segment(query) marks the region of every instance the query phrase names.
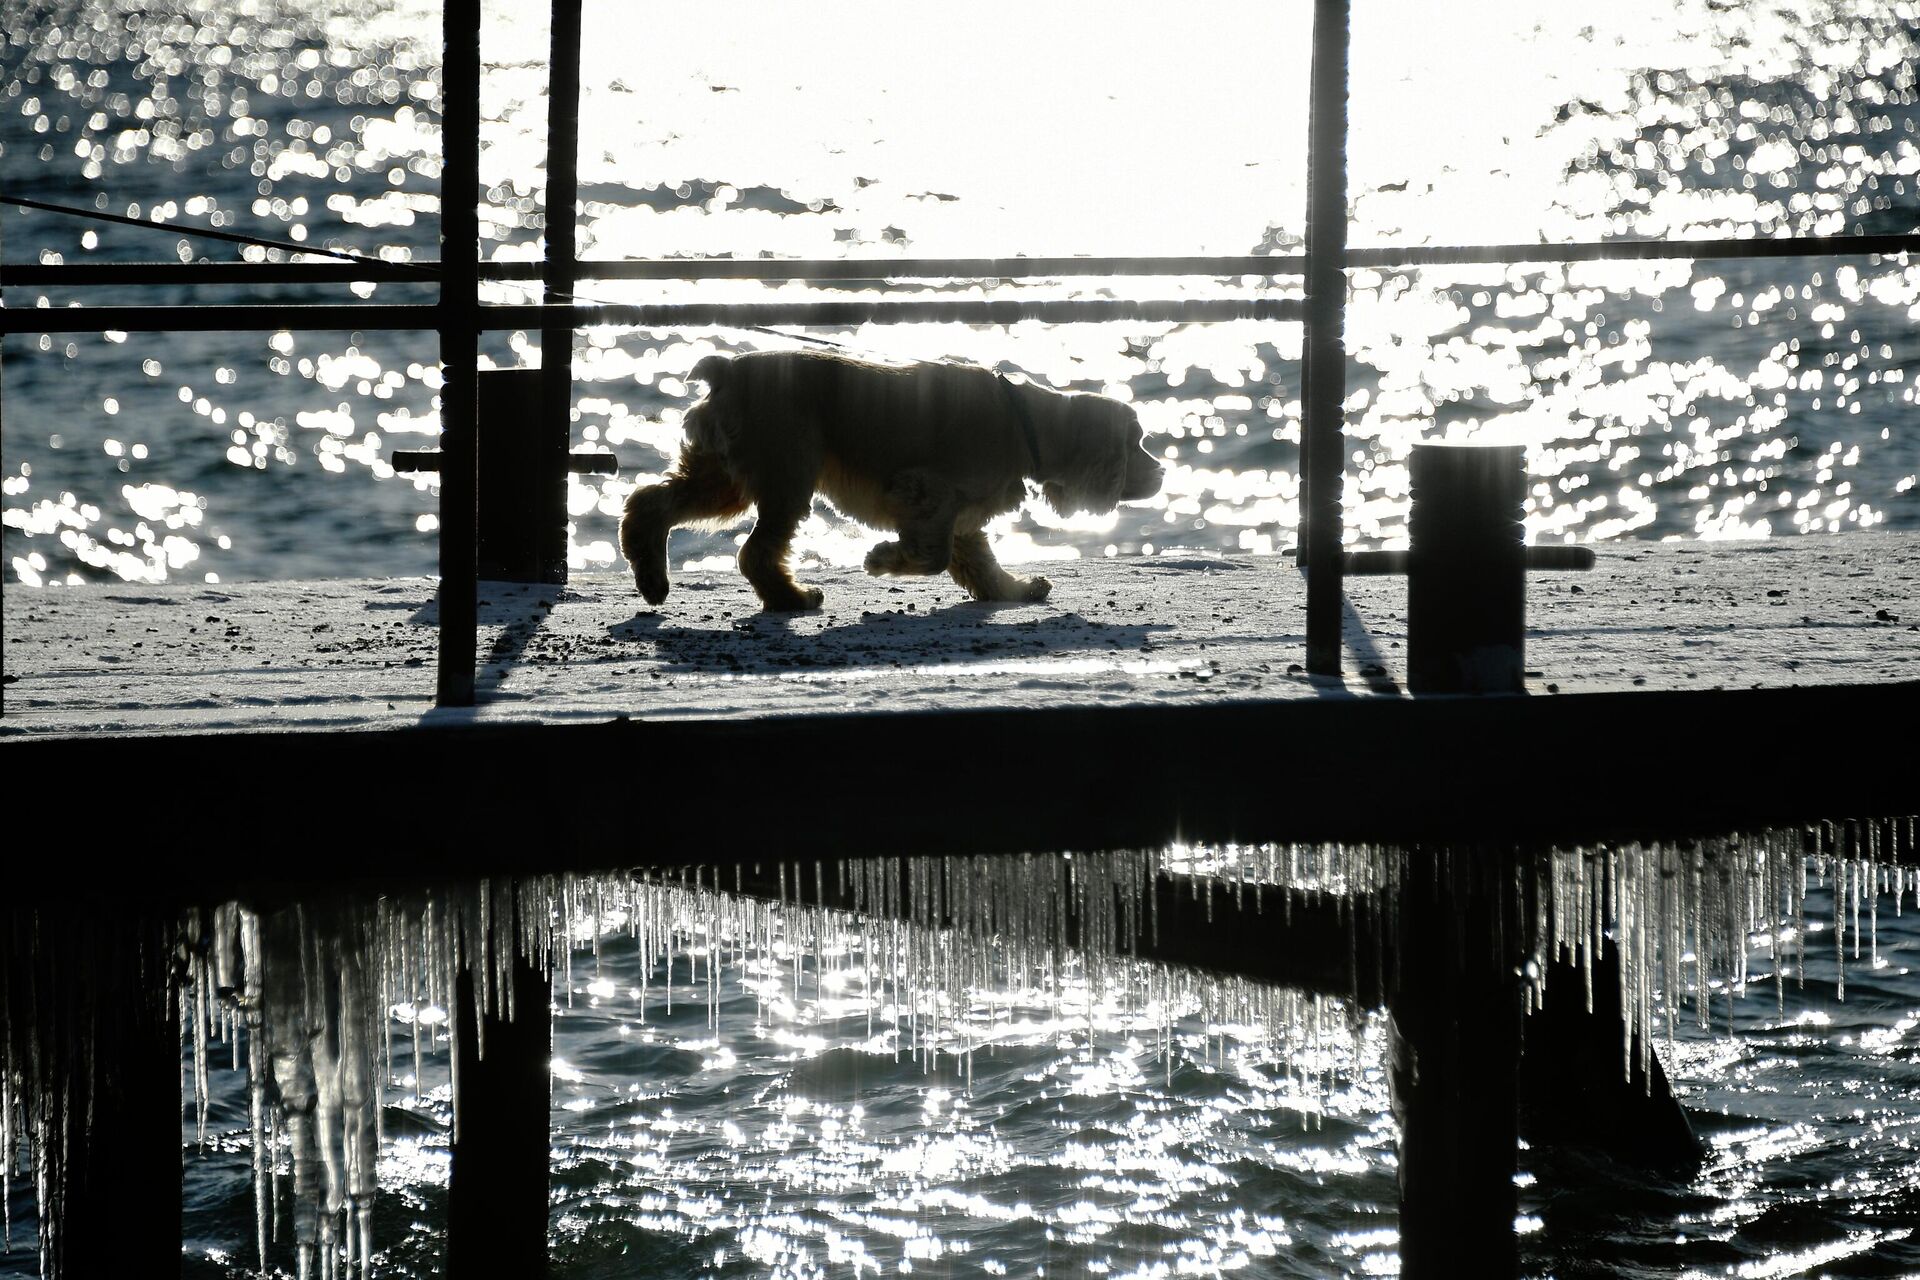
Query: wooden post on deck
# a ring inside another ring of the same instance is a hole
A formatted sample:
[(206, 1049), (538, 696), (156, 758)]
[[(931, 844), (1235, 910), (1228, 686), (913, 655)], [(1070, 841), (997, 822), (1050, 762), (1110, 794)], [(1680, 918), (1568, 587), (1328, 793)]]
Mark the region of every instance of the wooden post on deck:
[(478, 219), (477, 214), (480, 51), (481, 25), (479, 0), (445, 0), (443, 11), (441, 256), (439, 333), (443, 382), (440, 394), (441, 444), (439, 643), (436, 701), (441, 706), (471, 706), (474, 700), (477, 616), (478, 479), (477, 475)]
[(1527, 550), (1524, 544), (1523, 506), (1526, 484), (1524, 450), (1520, 445), (1414, 445), (1410, 462), (1412, 504), (1409, 525), (1412, 544), (1408, 563), (1407, 646), (1408, 685), (1414, 693), (1523, 693)]
[(1346, 377), (1343, 329), (1346, 293), (1347, 187), (1346, 176), (1349, 0), (1315, 0), (1311, 84), (1306, 304), (1304, 331), (1301, 520), (1302, 561), (1308, 573), (1307, 671), (1321, 675), (1339, 675), (1341, 668), (1342, 620), (1342, 493), (1345, 441), (1342, 427)]
[[(530, 960), (516, 950), (510, 964), (511, 992), (495, 992), (498, 1012), (480, 1009), (473, 972), (464, 970), (457, 977), (456, 1130), (448, 1181), (447, 1280), (475, 1280), (499, 1276), (536, 1280), (546, 1274), (550, 1135), (551, 981), (546, 966)], [(504, 1016), (509, 998), (514, 1017)], [(504, 936), (500, 945), (516, 945)]]
[(1399, 1142), (1401, 1276), (1408, 1280), (1469, 1275), (1495, 1280), (1517, 1274), (1515, 1225), (1521, 1003), (1512, 949), (1519, 927), (1513, 916), (1509, 861), (1496, 849), (1444, 849), (1434, 852), (1431, 875), (1403, 885), (1398, 899), (1397, 976), (1390, 999), (1390, 1081)]

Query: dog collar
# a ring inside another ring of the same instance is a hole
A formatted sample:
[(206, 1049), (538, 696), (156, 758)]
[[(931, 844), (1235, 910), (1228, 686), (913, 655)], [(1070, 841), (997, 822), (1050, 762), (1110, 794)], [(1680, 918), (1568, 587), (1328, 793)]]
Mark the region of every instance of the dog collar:
[(1013, 384), (1003, 375), (996, 372), (994, 377), (1020, 426), (1028, 454), (1031, 476), (1037, 480), (1040, 467), (1040, 456), (1036, 428), (1026, 406), (1022, 402)]

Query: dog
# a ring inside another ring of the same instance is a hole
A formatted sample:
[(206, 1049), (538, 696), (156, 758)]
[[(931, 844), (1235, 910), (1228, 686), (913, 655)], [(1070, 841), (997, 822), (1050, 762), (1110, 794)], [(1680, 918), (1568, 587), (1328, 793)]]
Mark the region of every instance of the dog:
[(709, 389), (685, 417), (687, 442), (665, 482), (637, 489), (629, 496), (620, 528), (620, 544), (643, 598), (658, 606), (669, 594), (667, 547), (671, 529), (689, 523), (726, 521), (755, 506), (757, 520), (739, 555), (739, 566), (767, 611), (804, 611), (821, 606), (821, 590), (795, 582), (786, 564), (791, 540), (819, 492), (847, 517), (898, 535), (871, 548), (864, 565), (874, 575), (930, 575), (946, 572), (976, 601), (1043, 602), (1052, 588), (1047, 578), (1018, 578), (997, 564), (983, 529), (990, 519), (1020, 507), (1030, 480), (1062, 515), (1107, 511), (1158, 493), (1163, 466), (1142, 448), (1142, 429), (1132, 407), (1105, 396), (1063, 393), (1012, 381), (984, 368), (955, 363), (880, 364), (822, 351), (789, 351), (707, 356), (688, 375)]

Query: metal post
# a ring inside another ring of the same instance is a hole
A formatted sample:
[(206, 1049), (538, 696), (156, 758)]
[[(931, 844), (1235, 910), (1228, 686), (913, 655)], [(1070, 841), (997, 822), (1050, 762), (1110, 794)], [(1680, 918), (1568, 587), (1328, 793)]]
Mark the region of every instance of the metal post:
[(1343, 408), (1346, 378), (1344, 336), (1346, 234), (1346, 161), (1349, 0), (1315, 0), (1311, 89), (1307, 255), (1307, 304), (1304, 341), (1302, 457), (1302, 560), (1308, 571), (1307, 670), (1316, 675), (1339, 675), (1341, 668), (1342, 600), (1342, 489), (1344, 463)]
[[(544, 281), (546, 302), (572, 301), (577, 269), (576, 207), (580, 85), (581, 0), (552, 0), (548, 98), (549, 104)], [(555, 439), (564, 453), (570, 441), (572, 327), (550, 324), (542, 328), (541, 440)], [(560, 566), (562, 581), (566, 572), (564, 558)]]
[(478, 0), (445, 0), (443, 24), (444, 49), (442, 78), (443, 160), (441, 207), (440, 339), (443, 382), (440, 395), (443, 459), (441, 489), (438, 705), (471, 706), (474, 700), (477, 614), (476, 558), (477, 534), (476, 376), (478, 325), (478, 266), (477, 169), (481, 24)]

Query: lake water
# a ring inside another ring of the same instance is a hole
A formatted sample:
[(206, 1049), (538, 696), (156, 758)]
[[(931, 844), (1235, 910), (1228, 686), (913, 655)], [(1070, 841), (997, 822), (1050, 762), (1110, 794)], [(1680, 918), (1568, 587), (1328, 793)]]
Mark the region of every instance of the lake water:
[[(587, 7), (580, 218), (586, 257), (1245, 253), (1296, 245), (1303, 231), (1308, 6), (1209, 3), (1080, 10), (995, 4), (937, 17), (870, 3), (819, 13), (722, 5)], [(1348, 530), (1362, 544), (1404, 539), (1407, 452), (1414, 440), (1473, 438), (1528, 446), (1534, 540), (1741, 536), (1920, 525), (1920, 435), (1912, 425), (1920, 265), (1864, 258), (1424, 269), (1352, 274)], [(1920, 20), (1910, 2), (1772, 6), (1631, 0), (1600, 14), (1519, 0), (1461, 11), (1406, 2), (1355, 6), (1351, 189), (1353, 245), (1913, 231), (1920, 219), (1913, 65)], [(5, 547), (10, 582), (415, 574), (435, 568), (433, 482), (391, 473), (389, 452), (431, 442), (438, 374), (429, 334), (18, 336), (5, 347)], [(8, 193), (395, 257), (431, 258), (438, 194), (437, 9), (419, 2), (139, 6), (94, 0), (70, 7), (5, 4), (0, 166)], [(1060, 519), (1035, 502), (994, 529), (1004, 559), (1286, 549), (1297, 529), (1298, 325), (891, 326), (809, 333), (880, 358), (962, 358), (1132, 399), (1171, 470), (1162, 496), (1112, 517)], [(572, 483), (575, 563), (612, 565), (614, 513), (632, 483), (660, 473), (677, 446), (689, 366), (710, 349), (794, 345), (770, 333), (594, 331), (575, 342), (577, 441), (614, 446), (625, 470)], [(538, 6), (496, 5), (487, 14), (482, 169), (486, 253), (498, 260), (536, 256), (541, 212), (546, 34)], [(6, 262), (236, 258), (238, 247), (6, 208), (0, 247)], [(1299, 281), (1109, 280), (960, 285), (994, 297), (1288, 295)], [(607, 299), (845, 297), (803, 285), (601, 283), (581, 292)], [(858, 564), (869, 538), (823, 507), (801, 532), (800, 558)], [(730, 561), (735, 532), (678, 535), (675, 562)], [(487, 358), (504, 367), (538, 359), (526, 335), (492, 334)], [(119, 297), (175, 302), (235, 295), (152, 288)], [(280, 288), (252, 298), (349, 299), (351, 291)], [(358, 294), (390, 302), (423, 296), (390, 284)], [(34, 306), (40, 291), (8, 289), (7, 305)]]
[[(1306, 1277), (1397, 1272), (1396, 1160), (1379, 1014), (1350, 1022), (1340, 1003), (1287, 999), (1133, 967), (1049, 962), (1014, 929), (989, 948), (847, 922), (751, 926), (685, 896), (671, 936), (656, 905), (616, 908), (612, 889), (575, 892), (574, 952), (555, 964), (550, 1235), (555, 1276), (1165, 1275)], [(1707, 1153), (1697, 1177), (1667, 1178), (1570, 1147), (1521, 1153), (1519, 1230), (1526, 1276), (1888, 1276), (1920, 1274), (1920, 976), (1920, 921), (1891, 895), (1836, 894), (1816, 879), (1803, 908), (1746, 952), (1744, 995), (1728, 997), (1726, 954), (1708, 959), (1710, 1031), (1695, 1021), (1692, 950), (1672, 952), (1677, 1007), (1651, 1006), (1659, 1051)], [(431, 1276), (443, 1262), (450, 1103), (442, 1010), (402, 1000), (365, 1052), (390, 1057), (372, 1219), (376, 1275)], [(219, 1042), (207, 1046), (205, 1134), (190, 1096), (184, 1111), (184, 1275), (229, 1280), (253, 1273), (256, 1229), (247, 1076)], [(320, 1052), (268, 1005), (269, 1054)], [(32, 1180), (17, 1178), (11, 1199), (16, 1242), (33, 1239)], [(1663, 951), (1701, 926), (1654, 913), (1641, 921)], [(31, 1248), (0, 1258), (0, 1275), (35, 1274)], [(416, 986), (439, 947), (406, 942)], [(283, 1153), (277, 1233), (295, 1221)], [(291, 1269), (290, 1234), (277, 1234), (273, 1267)], [(353, 1060), (351, 1042), (328, 1032), (326, 1053)], [(197, 1075), (189, 1045), (182, 1079)]]

